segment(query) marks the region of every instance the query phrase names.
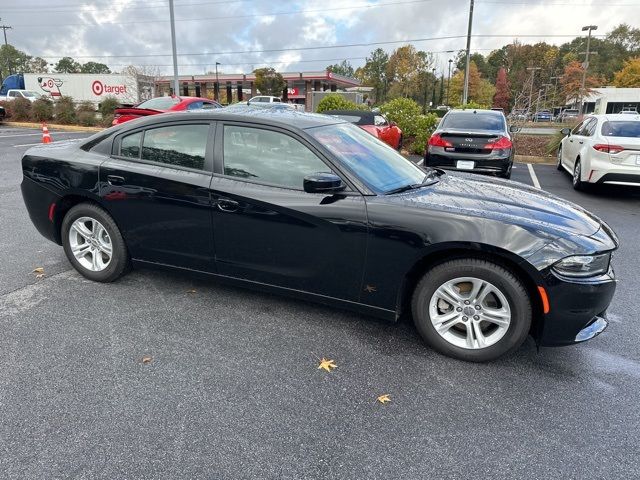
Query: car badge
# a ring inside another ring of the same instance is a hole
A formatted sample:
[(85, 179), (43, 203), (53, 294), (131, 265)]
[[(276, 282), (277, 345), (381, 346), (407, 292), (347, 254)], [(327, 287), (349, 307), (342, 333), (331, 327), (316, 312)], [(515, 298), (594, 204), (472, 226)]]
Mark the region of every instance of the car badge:
[(471, 138), (465, 138), (465, 141), (468, 142), (473, 142), (473, 139)]

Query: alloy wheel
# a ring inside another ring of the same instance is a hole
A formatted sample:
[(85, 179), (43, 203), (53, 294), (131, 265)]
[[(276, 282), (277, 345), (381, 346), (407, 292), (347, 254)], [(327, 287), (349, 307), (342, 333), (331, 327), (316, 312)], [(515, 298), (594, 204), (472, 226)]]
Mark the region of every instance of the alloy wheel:
[(434, 293), (429, 303), (429, 314), (433, 327), (442, 338), (451, 344), (461, 348), (476, 350), (486, 348), (499, 342), (508, 331), (512, 318), (511, 309), (504, 293), (491, 283), (475, 277), (460, 277), (448, 281), (441, 285)]
[(74, 221), (69, 230), (69, 245), (74, 256), (81, 265), (88, 270), (95, 272), (99, 272), (105, 270), (111, 262), (113, 249), (111, 239), (107, 231), (103, 225), (93, 218), (84, 216), (79, 218)]
[(573, 181), (573, 185), (576, 186), (580, 185), (581, 181), (581, 168), (580, 161), (576, 161), (575, 168), (574, 166)]

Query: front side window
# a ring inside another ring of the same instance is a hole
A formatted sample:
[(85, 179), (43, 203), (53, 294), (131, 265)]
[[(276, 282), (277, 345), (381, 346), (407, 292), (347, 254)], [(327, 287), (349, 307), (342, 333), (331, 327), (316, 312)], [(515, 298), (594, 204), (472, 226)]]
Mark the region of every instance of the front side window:
[(230, 125), (225, 125), (224, 130), (224, 173), (229, 176), (242, 178), (258, 182), (272, 184), (283, 187), (302, 190), (304, 177), (311, 174), (322, 172), (331, 172), (330, 168), (302, 143), (295, 139), (280, 132)]
[(377, 126), (386, 126), (387, 124), (387, 123), (386, 119), (382, 116), (381, 115), (378, 115), (374, 116), (374, 125)]
[(191, 103), (187, 106), (187, 110), (195, 110), (202, 109), (203, 107), (203, 102), (201, 101), (196, 101)]
[(151, 129), (145, 131), (142, 148), (142, 158), (148, 160), (174, 166), (186, 167), (196, 169), (203, 169), (209, 129), (209, 125), (200, 125), (191, 124), (187, 125), (176, 125)]
[(581, 133), (579, 133), (583, 128), (586, 122), (587, 121), (584, 121), (580, 123), (572, 130), (572, 135), (578, 135)]
[(142, 136), (142, 132), (138, 132), (133, 134), (123, 137), (121, 141), (120, 150), (120, 156), (131, 158), (139, 158), (140, 154), (140, 145)]

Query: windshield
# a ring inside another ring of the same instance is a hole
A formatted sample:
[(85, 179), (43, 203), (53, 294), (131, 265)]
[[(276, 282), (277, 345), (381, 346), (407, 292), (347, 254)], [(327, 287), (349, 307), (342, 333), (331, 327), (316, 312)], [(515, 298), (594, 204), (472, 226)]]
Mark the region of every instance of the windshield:
[(640, 138), (640, 121), (605, 121), (602, 126), (602, 135), (604, 136), (636, 138)]
[(34, 92), (25, 90), (26, 91), (22, 91), (22, 95), (27, 98), (30, 98), (39, 97), (40, 95)]
[(173, 106), (179, 103), (179, 99), (175, 97), (156, 97), (141, 103), (136, 107), (139, 108), (149, 109), (164, 110), (168, 110)]
[(421, 184), (426, 179), (426, 174), (420, 169), (393, 149), (358, 127), (347, 123), (312, 128), (307, 130), (310, 134), (331, 152), (346, 166), (377, 193), (386, 193), (405, 186)]
[(484, 113), (461, 112), (457, 113), (450, 113), (444, 118), (440, 128), (444, 129), (484, 130), (492, 130), (501, 131), (505, 129), (503, 117), (495, 113)]

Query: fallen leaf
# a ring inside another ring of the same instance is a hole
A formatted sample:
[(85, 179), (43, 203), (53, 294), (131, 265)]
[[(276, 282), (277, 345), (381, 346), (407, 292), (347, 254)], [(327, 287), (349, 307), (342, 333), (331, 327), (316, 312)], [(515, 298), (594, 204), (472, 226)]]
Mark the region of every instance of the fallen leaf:
[(318, 369), (323, 369), (327, 371), (327, 372), (331, 372), (331, 368), (332, 369), (337, 367), (333, 360), (328, 360), (323, 357), (320, 363), (319, 364)]
[(148, 355), (146, 355), (142, 357), (142, 362), (143, 364), (147, 364), (151, 362), (153, 360), (152, 356)]
[(36, 275), (36, 279), (41, 279), (45, 277), (45, 274), (44, 273), (40, 273)]
[(44, 268), (42, 267), (37, 267), (31, 272), (34, 273), (39, 274), (43, 274), (44, 272)]
[(193, 294), (195, 294), (197, 291), (194, 289), (190, 289), (189, 291), (188, 289), (186, 293)]
[(390, 396), (389, 394), (384, 394), (377, 397), (377, 401), (381, 403), (382, 404), (386, 404), (386, 403), (391, 401)]

